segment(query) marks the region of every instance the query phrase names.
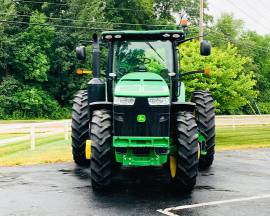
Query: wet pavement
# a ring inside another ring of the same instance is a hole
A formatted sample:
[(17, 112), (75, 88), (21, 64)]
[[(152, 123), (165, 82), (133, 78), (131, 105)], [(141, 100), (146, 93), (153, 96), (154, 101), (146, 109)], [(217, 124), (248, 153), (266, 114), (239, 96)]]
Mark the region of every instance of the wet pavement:
[[(192, 193), (182, 194), (176, 191), (170, 186), (168, 175), (165, 169), (122, 169), (113, 179), (112, 189), (103, 194), (93, 193), (89, 178), (90, 174), (87, 168), (79, 168), (72, 163), (30, 166), (24, 167), (0, 167), (0, 216), (13, 215), (25, 216), (34, 215), (42, 216), (53, 215), (61, 216), (120, 215), (186, 215), (190, 216), (229, 215), (245, 216), (250, 215), (270, 215), (270, 149), (263, 149), (259, 150), (231, 151), (217, 153), (214, 165), (209, 170), (201, 171), (197, 181), (197, 185)], [(198, 203), (209, 203), (203, 206), (189, 206), (185, 209), (179, 210), (171, 209), (163, 214), (156, 210), (187, 205), (199, 204)], [(234, 200), (241, 199), (236, 201), (220, 203), (213, 205), (207, 205), (214, 201)], [(245, 198), (255, 197), (250, 200), (240, 200)]]

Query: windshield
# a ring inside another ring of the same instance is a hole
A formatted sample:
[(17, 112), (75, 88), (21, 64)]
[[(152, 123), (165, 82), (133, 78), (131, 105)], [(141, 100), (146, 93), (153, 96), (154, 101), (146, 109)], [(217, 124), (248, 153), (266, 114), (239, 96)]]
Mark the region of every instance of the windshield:
[(113, 72), (119, 77), (120, 77), (128, 73), (137, 72), (151, 72), (156, 73), (162, 76), (166, 81), (168, 78), (168, 73), (173, 71), (173, 55), (172, 42), (168, 41), (116, 41), (114, 44), (113, 69)]

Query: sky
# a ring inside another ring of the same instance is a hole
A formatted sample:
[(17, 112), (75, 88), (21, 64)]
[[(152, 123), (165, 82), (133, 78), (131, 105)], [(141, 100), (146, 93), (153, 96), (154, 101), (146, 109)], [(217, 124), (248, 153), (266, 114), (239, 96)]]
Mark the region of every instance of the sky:
[(216, 20), (222, 13), (226, 12), (233, 13), (237, 19), (242, 19), (245, 23), (245, 28), (248, 29), (257, 31), (257, 33), (265, 35), (266, 34), (270, 34), (270, 0), (208, 0), (209, 9), (208, 13), (212, 14)]

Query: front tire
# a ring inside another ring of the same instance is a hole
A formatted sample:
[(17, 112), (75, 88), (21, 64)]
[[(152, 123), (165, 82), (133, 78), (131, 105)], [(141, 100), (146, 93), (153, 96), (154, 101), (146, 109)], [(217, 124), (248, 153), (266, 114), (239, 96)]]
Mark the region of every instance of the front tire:
[(86, 90), (82, 90), (77, 92), (75, 96), (73, 101), (72, 116), (72, 150), (73, 158), (75, 163), (81, 166), (89, 166), (90, 162), (90, 160), (85, 159), (85, 148), (86, 140), (89, 139), (89, 128), (88, 107), (88, 94)]
[(92, 142), (91, 147), (91, 176), (92, 188), (95, 190), (101, 190), (106, 188), (111, 184), (112, 168), (112, 125), (111, 120), (112, 122), (110, 111), (105, 109), (100, 110), (96, 110), (93, 112), (91, 124), (91, 138)]
[(178, 189), (185, 191), (191, 191), (194, 187), (196, 183), (196, 179), (198, 171), (198, 148), (197, 127), (196, 122), (194, 117), (192, 113), (186, 112), (178, 112), (176, 116), (176, 130), (177, 136), (175, 140), (177, 148), (176, 155), (170, 157), (175, 157), (176, 163), (176, 171), (175, 176), (171, 176), (173, 182)]
[(199, 167), (203, 169), (205, 169), (211, 166), (213, 162), (214, 158), (215, 150), (215, 120), (214, 101), (212, 95), (208, 92), (200, 90), (199, 91), (195, 91), (192, 96), (192, 100), (190, 100), (196, 104), (196, 108), (195, 115), (197, 124), (199, 129), (203, 136), (205, 136), (206, 140), (205, 146), (203, 146), (203, 148), (201, 152), (205, 151), (206, 154), (201, 154), (199, 163)]

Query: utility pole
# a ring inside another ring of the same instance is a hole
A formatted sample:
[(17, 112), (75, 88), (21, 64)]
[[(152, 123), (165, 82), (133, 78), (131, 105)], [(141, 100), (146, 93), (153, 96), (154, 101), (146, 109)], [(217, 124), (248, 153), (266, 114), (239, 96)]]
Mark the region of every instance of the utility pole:
[(199, 36), (201, 36), (200, 39), (201, 42), (203, 40), (204, 28), (203, 30), (204, 26), (203, 27), (204, 23), (204, 0), (199, 0), (200, 2), (200, 13), (199, 28)]

